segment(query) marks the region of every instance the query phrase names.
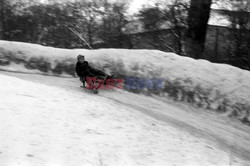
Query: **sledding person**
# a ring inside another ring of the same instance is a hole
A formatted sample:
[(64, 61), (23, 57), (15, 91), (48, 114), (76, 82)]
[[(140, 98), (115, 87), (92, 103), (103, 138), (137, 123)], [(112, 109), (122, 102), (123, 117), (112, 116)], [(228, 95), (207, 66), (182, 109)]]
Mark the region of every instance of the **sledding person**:
[(80, 78), (81, 82), (83, 82), (83, 86), (85, 87), (85, 82), (87, 81), (87, 77), (97, 77), (97, 79), (99, 78), (103, 78), (105, 84), (106, 79), (113, 77), (105, 73), (100, 70), (95, 69), (89, 66), (88, 62), (86, 60), (85, 62), (85, 58), (84, 55), (79, 54), (77, 57), (77, 61), (76, 65), (75, 70), (77, 74)]

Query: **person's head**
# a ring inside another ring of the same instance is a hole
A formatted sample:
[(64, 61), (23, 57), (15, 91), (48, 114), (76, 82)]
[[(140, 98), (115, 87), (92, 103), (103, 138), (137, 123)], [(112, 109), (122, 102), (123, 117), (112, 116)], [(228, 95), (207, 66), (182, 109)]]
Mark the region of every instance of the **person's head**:
[(85, 59), (84, 55), (80, 54), (77, 56), (77, 58), (78, 62), (82, 63), (86, 60)]

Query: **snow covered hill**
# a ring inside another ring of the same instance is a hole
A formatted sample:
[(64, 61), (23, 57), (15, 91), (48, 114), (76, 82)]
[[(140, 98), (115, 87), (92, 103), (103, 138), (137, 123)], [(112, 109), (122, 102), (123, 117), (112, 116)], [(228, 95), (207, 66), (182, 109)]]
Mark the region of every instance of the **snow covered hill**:
[(242, 70), (232, 66), (224, 64), (219, 64), (211, 63), (205, 60), (195, 60), (191, 58), (179, 56), (173, 53), (167, 53), (155, 50), (138, 50), (116, 49), (100, 49), (96, 50), (74, 49), (73, 50), (67, 49), (62, 49), (50, 47), (46, 47), (35, 44), (31, 44), (19, 42), (0, 41), (0, 56), (3, 60), (5, 58), (13, 60), (14, 63), (16, 59), (27, 61), (35, 57), (45, 58), (50, 62), (53, 68), (58, 62), (76, 62), (76, 56), (81, 53), (85, 55), (87, 60), (91, 63), (104, 67), (108, 65), (114, 65), (115, 62), (123, 64), (120, 68), (124, 67), (123, 72), (129, 73), (133, 73), (134, 67), (137, 66), (136, 76), (152, 77), (155, 76), (172, 80), (178, 78), (186, 79), (187, 78), (191, 79), (196, 84), (202, 84), (203, 86), (214, 87), (224, 92), (228, 92), (235, 90), (242, 92), (240, 96), (250, 98), (250, 72), (248, 71)]
[[(1, 100), (0, 109), (0, 162), (2, 166), (38, 166), (42, 165), (51, 166), (71, 166), (80, 165), (101, 166), (105, 165), (114, 166), (130, 166), (141, 165), (145, 166), (180, 165), (216, 165), (220, 166), (233, 164), (234, 165), (247, 165), (247, 162), (237, 157), (232, 153), (219, 149), (217, 145), (212, 141), (194, 136), (192, 133), (184, 132), (175, 127), (166, 124), (142, 113), (113, 101), (104, 97), (93, 95), (79, 91), (65, 89), (58, 87), (48, 86), (49, 83), (35, 83), (0, 74), (0, 96)], [(42, 76), (37, 76), (39, 82), (42, 82)]]

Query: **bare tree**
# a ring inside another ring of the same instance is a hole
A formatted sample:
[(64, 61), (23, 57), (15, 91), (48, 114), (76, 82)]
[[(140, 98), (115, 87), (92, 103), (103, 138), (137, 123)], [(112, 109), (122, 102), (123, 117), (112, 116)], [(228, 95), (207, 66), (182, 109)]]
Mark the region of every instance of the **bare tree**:
[(162, 16), (163, 15), (162, 11), (159, 7), (157, 3), (155, 6), (151, 7), (144, 8), (140, 10), (138, 15), (140, 19), (143, 23), (144, 29), (150, 31), (159, 30), (160, 28), (160, 26), (163, 21)]
[(175, 49), (177, 54), (182, 55), (183, 53), (183, 47), (185, 40), (184, 41), (185, 37), (184, 34), (186, 30), (187, 26), (187, 15), (188, 9), (189, 7), (187, 3), (183, 2), (180, 0), (176, 0), (171, 4), (167, 5), (163, 11), (163, 20), (168, 22), (171, 29), (172, 29), (171, 32), (172, 33), (174, 38), (174, 43), (175, 41), (176, 45)]
[[(186, 29), (187, 25), (186, 20), (187, 18), (188, 4), (183, 2), (180, 0), (175, 0), (171, 2), (159, 2), (153, 6), (142, 9), (138, 15), (144, 26), (144, 29), (152, 34), (149, 42), (154, 46), (154, 48), (166, 51), (170, 51), (182, 55), (183, 53), (184, 33)], [(163, 32), (165, 33), (160, 33)]]
[(100, 18), (99, 7), (100, 9), (99, 3), (96, 1), (83, 1), (79, 3), (82, 16), (81, 19), (81, 24), (80, 22), (79, 28), (83, 31), (84, 35), (88, 41), (89, 45), (92, 47), (94, 43), (95, 37), (97, 36), (97, 32), (99, 28), (98, 21)]
[(125, 25), (127, 22), (126, 17), (125, 15), (127, 10), (128, 4), (125, 2), (110, 2), (107, 0), (103, 0), (102, 3), (103, 10), (100, 11), (100, 12), (102, 16), (101, 29), (100, 27), (99, 34), (100, 38), (101, 38), (109, 48), (110, 46), (117, 47), (122, 47), (122, 41), (125, 36), (125, 35), (122, 30)]
[(250, 5), (249, 7), (250, 2), (246, 0), (239, 1), (235, 0), (225, 0), (223, 1), (228, 1), (229, 7), (231, 8), (222, 10), (222, 14), (223, 14), (228, 17), (229, 21), (230, 21), (229, 30), (229, 40), (230, 38), (228, 45), (228, 56), (226, 60), (226, 62), (233, 65), (241, 68), (250, 70), (250, 57), (249, 53), (250, 27)]

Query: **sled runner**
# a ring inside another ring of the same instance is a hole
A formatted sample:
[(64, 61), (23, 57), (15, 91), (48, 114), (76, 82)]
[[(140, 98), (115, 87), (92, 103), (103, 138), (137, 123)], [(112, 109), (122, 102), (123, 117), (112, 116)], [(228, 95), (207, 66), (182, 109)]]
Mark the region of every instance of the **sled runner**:
[[(93, 90), (94, 93), (98, 93), (98, 89), (102, 86), (101, 85), (105, 84), (107, 79), (111, 78), (113, 77), (109, 75), (100, 70), (94, 68), (90, 66), (89, 67), (88, 61), (85, 61), (85, 56), (81, 54), (80, 53), (77, 57), (77, 62), (75, 68), (75, 70), (80, 79), (80, 80), (83, 84), (83, 87), (87, 89)], [(85, 84), (87, 81), (87, 85), (85, 87)]]

